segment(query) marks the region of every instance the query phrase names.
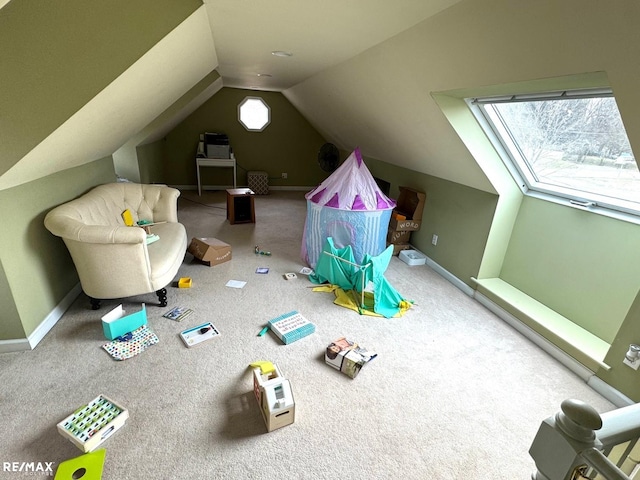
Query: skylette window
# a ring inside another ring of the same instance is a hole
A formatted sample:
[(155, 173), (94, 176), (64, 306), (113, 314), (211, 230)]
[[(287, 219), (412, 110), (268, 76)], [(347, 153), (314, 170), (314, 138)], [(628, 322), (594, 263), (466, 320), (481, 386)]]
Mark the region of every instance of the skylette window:
[(547, 93), (542, 95), (520, 95), (486, 98), (468, 99), (468, 103), (503, 157), (505, 163), (524, 192), (537, 192), (547, 196), (551, 195), (577, 205), (593, 210), (612, 209), (640, 216), (640, 173), (611, 90), (582, 90)]
[(238, 117), (241, 124), (249, 131), (261, 131), (265, 129), (270, 122), (270, 108), (260, 97), (246, 97), (238, 106)]

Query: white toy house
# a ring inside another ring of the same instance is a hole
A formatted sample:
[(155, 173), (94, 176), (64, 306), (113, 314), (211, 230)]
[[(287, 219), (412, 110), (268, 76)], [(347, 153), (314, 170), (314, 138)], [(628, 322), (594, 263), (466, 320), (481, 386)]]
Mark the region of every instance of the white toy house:
[(290, 384), (288, 380), (284, 378), (277, 366), (267, 362), (259, 362), (260, 366), (253, 368), (253, 379), (254, 393), (258, 404), (261, 410), (268, 432), (294, 423), (295, 415), (295, 404)]

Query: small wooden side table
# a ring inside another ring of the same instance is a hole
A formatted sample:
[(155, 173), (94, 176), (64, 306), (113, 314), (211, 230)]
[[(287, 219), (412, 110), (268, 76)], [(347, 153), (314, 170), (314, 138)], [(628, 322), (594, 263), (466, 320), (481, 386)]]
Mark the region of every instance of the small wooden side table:
[(227, 189), (227, 218), (230, 224), (243, 223), (255, 223), (254, 192), (248, 188), (236, 188), (232, 189)]

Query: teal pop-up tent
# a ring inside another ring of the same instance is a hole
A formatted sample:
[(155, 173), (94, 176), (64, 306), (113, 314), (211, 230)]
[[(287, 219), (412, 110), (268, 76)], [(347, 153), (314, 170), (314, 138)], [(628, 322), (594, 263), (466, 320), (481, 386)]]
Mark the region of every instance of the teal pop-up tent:
[[(315, 272), (308, 277), (312, 282), (318, 284), (328, 283), (339, 288), (344, 292), (349, 291), (357, 292), (357, 310), (362, 314), (373, 313), (389, 318), (402, 315), (411, 307), (411, 302), (405, 300), (390, 284), (384, 276), (386, 270), (393, 254), (393, 249), (391, 245), (379, 255), (375, 256), (365, 255), (361, 263), (356, 263), (351, 246), (348, 245), (342, 248), (336, 248), (332, 238), (328, 237), (325, 242), (322, 252), (318, 259)], [(353, 306), (345, 303), (353, 303), (353, 298), (342, 296), (336, 291), (337, 303), (351, 309)], [(365, 291), (370, 285), (373, 298), (372, 304), (367, 305), (365, 298)]]

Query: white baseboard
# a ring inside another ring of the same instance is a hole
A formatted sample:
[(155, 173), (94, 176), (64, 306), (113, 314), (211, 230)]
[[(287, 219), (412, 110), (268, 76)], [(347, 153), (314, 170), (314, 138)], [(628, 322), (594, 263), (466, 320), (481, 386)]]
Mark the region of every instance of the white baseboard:
[(82, 292), (81, 285), (78, 283), (45, 318), (27, 338), (22, 339), (0, 340), (0, 353), (6, 353), (20, 351), (30, 350), (34, 349), (45, 336), (55, 325), (78, 296)]
[(470, 296), (474, 295), (475, 290), (450, 272), (445, 269), (427, 256), (426, 264), (435, 271), (459, 289), (464, 293)]
[(31, 350), (32, 348), (27, 338), (22, 339), (0, 340), (0, 354), (5, 353), (15, 352), (22, 351)]
[(631, 399), (612, 387), (608, 384), (593, 374), (587, 382), (590, 387), (619, 408), (631, 405), (636, 403)]

